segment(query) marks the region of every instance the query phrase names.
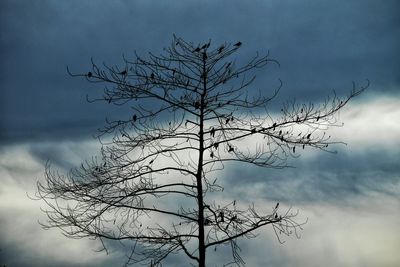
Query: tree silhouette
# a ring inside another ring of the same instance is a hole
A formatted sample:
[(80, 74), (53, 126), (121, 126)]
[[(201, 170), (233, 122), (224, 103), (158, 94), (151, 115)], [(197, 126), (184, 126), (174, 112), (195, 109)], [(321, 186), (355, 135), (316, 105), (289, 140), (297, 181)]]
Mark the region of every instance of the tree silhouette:
[(279, 240), (280, 235), (297, 235), (303, 224), (296, 221), (297, 212), (288, 209), (282, 210), (278, 204), (258, 212), (254, 205), (246, 205), (239, 200), (230, 200), (225, 202), (216, 196), (223, 194), (223, 188), (216, 178), (216, 173), (231, 163), (247, 163), (266, 168), (286, 168), (288, 158), (298, 156), (299, 150), (308, 147), (328, 151), (328, 145), (334, 143), (324, 131), (329, 127), (338, 125), (336, 113), (351, 99), (362, 92), (368, 86), (357, 88), (354, 84), (350, 96), (341, 99), (335, 95), (319, 105), (288, 103), (278, 112), (272, 113), (267, 106), (280, 90), (281, 81), (267, 98), (250, 90), (250, 85), (254, 80), (254, 71), (270, 64), (280, 64), (275, 60), (258, 54), (243, 65), (237, 66), (229, 57), (239, 50), (243, 43), (225, 43), (214, 48), (208, 43), (195, 45), (175, 36), (172, 43), (160, 56), (150, 53), (145, 59), (135, 54), (134, 62), (124, 58), (123, 67), (92, 64), (90, 72), (70, 75), (86, 78), (90, 83), (105, 83), (104, 96), (90, 101), (101, 100), (118, 105), (131, 105), (132, 112), (127, 119), (110, 121), (100, 130), (99, 139), (102, 144), (101, 155), (84, 162), (80, 167), (73, 169), (66, 175), (62, 175), (46, 166), (45, 183), (38, 183), (38, 198), (45, 201), (48, 220), (42, 225), (46, 228), (59, 227), (66, 236), (73, 238), (91, 237), (100, 240), (106, 251), (111, 241), (119, 241), (127, 251), (127, 264), (141, 263), (158, 267), (170, 254), (182, 252), (187, 255), (190, 264), (203, 267), (206, 263), (206, 252), (227, 245), (231, 247), (233, 264), (240, 266), (245, 264), (239, 253), (238, 238), (254, 238), (256, 230), (270, 224)]

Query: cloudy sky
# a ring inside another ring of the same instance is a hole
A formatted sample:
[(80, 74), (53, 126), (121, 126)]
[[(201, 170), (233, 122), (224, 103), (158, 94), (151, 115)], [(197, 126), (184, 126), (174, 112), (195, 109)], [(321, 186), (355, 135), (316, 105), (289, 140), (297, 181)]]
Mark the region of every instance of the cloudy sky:
[[(91, 136), (103, 125), (106, 116), (125, 116), (125, 111), (102, 104), (87, 104), (86, 94), (95, 96), (103, 89), (67, 75), (66, 66), (77, 72), (85, 72), (91, 67), (90, 58), (111, 64), (121, 63), (123, 54), (129, 57), (135, 51), (144, 54), (150, 51), (159, 52), (169, 44), (174, 33), (194, 43), (212, 40), (213, 44), (241, 41), (243, 45), (238, 60), (252, 57), (256, 51), (269, 54), (280, 62), (281, 67), (268, 69), (258, 74), (256, 85), (262, 85), (278, 78), (282, 79), (283, 87), (274, 105), (279, 106), (286, 100), (320, 102), (335, 89), (338, 95), (346, 95), (352, 87), (352, 82), (363, 84), (367, 78), (372, 82), (367, 91), (352, 102), (339, 115), (344, 127), (333, 129), (333, 136), (348, 144), (336, 147), (337, 155), (310, 150), (292, 162), (296, 169), (270, 170), (233, 166), (222, 175), (229, 186), (225, 193), (229, 197), (254, 201), (259, 205), (271, 205), (277, 201), (300, 210), (300, 217), (309, 219), (300, 239), (288, 238), (283, 245), (279, 244), (270, 228), (265, 228), (257, 239), (242, 242), (242, 254), (248, 266), (399, 266), (400, 226), (400, 55), (400, 3), (395, 0), (300, 0), (222, 1), (218, 0), (120, 1), (54, 1), (2, 0), (0, 6), (0, 265), (15, 266), (116, 266), (122, 257), (118, 250), (109, 255), (93, 252), (99, 245), (91, 240), (68, 240), (57, 230), (43, 231), (37, 222), (43, 218), (40, 208), (44, 203), (32, 201), (26, 195), (35, 192), (36, 182), (43, 178), (44, 164), (48, 159), (62, 172), (98, 152), (99, 144)], [(210, 255), (210, 266), (223, 266), (215, 255)], [(176, 265), (187, 266), (181, 259), (171, 259)]]

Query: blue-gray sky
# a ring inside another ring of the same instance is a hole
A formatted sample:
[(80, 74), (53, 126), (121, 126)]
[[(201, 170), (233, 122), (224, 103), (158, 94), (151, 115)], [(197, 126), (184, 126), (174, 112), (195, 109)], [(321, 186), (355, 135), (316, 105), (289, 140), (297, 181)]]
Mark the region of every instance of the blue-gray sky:
[[(296, 169), (274, 171), (233, 167), (225, 172), (234, 186), (227, 191), (234, 197), (256, 196), (259, 201), (281, 201), (299, 208), (310, 220), (301, 240), (289, 239), (282, 247), (268, 231), (256, 241), (248, 241), (243, 244), (247, 266), (300, 266), (399, 266), (400, 260), (393, 246), (400, 247), (400, 236), (397, 229), (400, 218), (396, 213), (400, 205), (400, 124), (400, 52), (400, 3), (396, 1), (359, 0), (345, 1), (306, 0), (222, 1), (176, 1), (51, 1), (5, 0), (0, 3), (0, 237), (0, 263), (9, 266), (95, 266), (110, 266), (120, 255), (115, 253), (108, 256), (91, 253), (92, 245), (89, 241), (67, 241), (58, 231), (42, 231), (36, 222), (40, 217), (39, 204), (26, 198), (25, 192), (33, 192), (36, 180), (42, 176), (44, 163), (49, 159), (61, 168), (66, 169), (95, 153), (98, 148), (91, 136), (103, 125), (106, 116), (126, 116), (123, 110), (99, 103), (87, 104), (85, 94), (95, 95), (103, 89), (67, 75), (66, 66), (77, 72), (86, 72), (90, 67), (90, 57), (99, 62), (122, 63), (122, 55), (145, 54), (150, 51), (159, 52), (170, 43), (173, 33), (195, 43), (211, 40), (216, 45), (223, 42), (244, 42), (238, 60), (253, 56), (256, 51), (270, 54), (282, 64), (280, 68), (272, 67), (258, 74), (256, 85), (262, 88), (274, 88), (269, 82), (282, 78), (283, 86), (275, 105), (291, 99), (321, 101), (334, 89), (340, 95), (348, 93), (353, 81), (361, 85), (368, 78), (372, 86), (340, 115), (346, 126), (334, 131), (338, 139), (346, 141), (349, 145), (338, 148), (339, 153), (334, 155), (309, 152), (292, 162)], [(242, 177), (252, 177), (251, 184)], [(364, 245), (354, 249), (360, 242)]]

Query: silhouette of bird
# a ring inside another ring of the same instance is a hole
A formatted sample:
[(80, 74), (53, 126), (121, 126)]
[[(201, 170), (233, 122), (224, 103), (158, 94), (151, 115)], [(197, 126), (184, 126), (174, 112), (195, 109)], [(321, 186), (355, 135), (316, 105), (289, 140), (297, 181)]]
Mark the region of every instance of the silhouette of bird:
[(89, 78), (92, 77), (93, 73), (92, 75), (92, 72), (88, 72), (87, 75)]
[(238, 41), (235, 45), (234, 43), (234, 46), (239, 47), (243, 44), (239, 41), (239, 43)]
[(276, 125), (276, 121), (273, 125), (273, 130), (275, 130)]
[(154, 79), (155, 75), (154, 77), (154, 73), (151, 73), (151, 74), (150, 78), (153, 79)]
[(218, 53), (221, 53), (224, 48), (224, 45), (222, 45), (222, 46), (218, 48)]
[(192, 51), (194, 52), (198, 52), (202, 49), (199, 47), (197, 47), (197, 48)]
[(200, 108), (200, 104), (197, 100), (195, 103), (195, 109), (199, 109)]
[(311, 134), (308, 134), (307, 137), (307, 139), (310, 139)]
[(219, 143), (216, 143), (213, 145), (215, 149), (217, 149), (219, 145)]
[(135, 113), (132, 118), (135, 123), (137, 119), (137, 115)]
[(295, 147), (293, 147), (293, 153), (295, 153)]
[(279, 203), (278, 201), (275, 207), (276, 210), (279, 206)]
[(233, 152), (234, 150), (234, 148), (232, 146), (228, 145), (229, 147), (228, 152)]
[(236, 200), (234, 200), (233, 203), (234, 207), (236, 204)]
[(214, 153), (212, 151), (210, 154), (211, 159), (212, 158), (214, 157)]
[(205, 51), (203, 54), (203, 60), (206, 60), (207, 59), (207, 55)]
[(318, 115), (316, 122), (317, 121), (318, 122), (320, 118)]
[(252, 134), (256, 133), (256, 129), (254, 127), (251, 131)]
[(210, 134), (213, 138), (215, 135), (215, 130), (213, 127), (210, 131)]
[(221, 219), (221, 222), (224, 222), (224, 213), (222, 210), (219, 214)]
[(275, 215), (275, 219), (278, 219), (278, 215), (276, 213)]
[(121, 75), (126, 75), (127, 73), (127, 71), (125, 70), (119, 73)]
[(282, 130), (279, 131), (279, 137), (282, 133)]
[(204, 225), (208, 225), (212, 223), (212, 221), (207, 218), (206, 218), (204, 222)]

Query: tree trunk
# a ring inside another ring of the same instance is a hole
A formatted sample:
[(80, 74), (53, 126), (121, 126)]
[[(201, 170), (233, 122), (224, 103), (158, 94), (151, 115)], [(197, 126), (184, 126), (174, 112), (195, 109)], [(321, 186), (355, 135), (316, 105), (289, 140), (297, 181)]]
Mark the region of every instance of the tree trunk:
[(204, 216), (203, 186), (202, 185), (203, 164), (204, 142), (204, 111), (205, 105), (204, 101), (206, 94), (207, 84), (206, 79), (207, 79), (205, 63), (205, 59), (203, 59), (203, 91), (201, 95), (200, 110), (199, 133), (200, 137), (199, 140), (199, 157), (197, 175), (197, 190), (198, 210), (199, 214), (198, 216), (199, 234), (198, 239), (199, 237), (199, 267), (205, 267), (206, 251), (205, 245)]

